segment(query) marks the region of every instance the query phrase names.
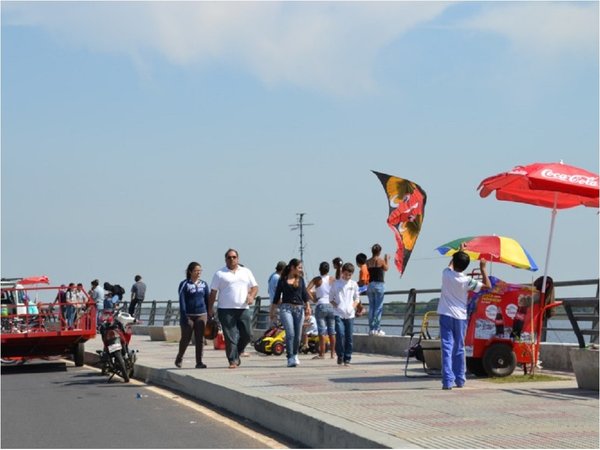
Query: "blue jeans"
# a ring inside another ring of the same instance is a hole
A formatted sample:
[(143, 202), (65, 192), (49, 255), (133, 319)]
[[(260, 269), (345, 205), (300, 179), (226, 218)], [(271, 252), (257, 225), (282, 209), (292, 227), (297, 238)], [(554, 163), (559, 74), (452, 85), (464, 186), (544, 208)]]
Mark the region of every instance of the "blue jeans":
[(319, 336), (331, 335), (335, 335), (335, 316), (333, 310), (333, 306), (330, 304), (318, 304), (315, 310), (315, 314), (317, 322), (317, 327)]
[(353, 331), (354, 319), (343, 319), (338, 316), (335, 317), (336, 339), (336, 352), (338, 359), (344, 362), (350, 362), (353, 348)]
[(442, 363), (442, 379), (443, 387), (452, 387), (454, 383), (458, 386), (464, 385), (466, 380), (465, 373), (465, 362), (464, 341), (467, 325), (467, 320), (463, 320), (440, 314), (439, 319), (441, 341)]
[(369, 331), (376, 331), (380, 330), (381, 317), (383, 312), (384, 292), (384, 282), (370, 282), (367, 289), (367, 294), (369, 301), (369, 309), (368, 313), (369, 327)]
[(285, 340), (287, 357), (289, 358), (298, 354), (300, 343), (302, 336), (302, 327), (304, 320), (304, 305), (294, 305), (287, 303), (280, 304), (280, 320), (285, 330)]
[(240, 354), (243, 353), (246, 347), (252, 340), (252, 335), (251, 314), (250, 309), (231, 309), (219, 308), (217, 311), (219, 321), (221, 325), (225, 342), (227, 358), (230, 364), (235, 364), (239, 365), (240, 361)]
[(68, 327), (72, 327), (74, 324), (74, 322), (76, 314), (76, 310), (75, 306), (69, 304), (69, 305), (66, 306), (66, 314), (65, 312), (67, 324)]

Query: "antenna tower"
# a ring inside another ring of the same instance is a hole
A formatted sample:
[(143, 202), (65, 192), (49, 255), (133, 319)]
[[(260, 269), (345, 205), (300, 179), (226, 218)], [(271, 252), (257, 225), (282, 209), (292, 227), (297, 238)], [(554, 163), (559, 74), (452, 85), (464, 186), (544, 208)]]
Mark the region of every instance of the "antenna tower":
[(315, 224), (309, 223), (304, 223), (303, 216), (307, 213), (296, 213), (297, 217), (297, 223), (290, 225), (290, 231), (299, 230), (299, 234), (300, 246), (299, 248), (300, 252), (300, 260), (302, 261), (304, 260), (303, 256), (304, 250), (304, 236), (303, 227), (307, 226), (311, 226)]

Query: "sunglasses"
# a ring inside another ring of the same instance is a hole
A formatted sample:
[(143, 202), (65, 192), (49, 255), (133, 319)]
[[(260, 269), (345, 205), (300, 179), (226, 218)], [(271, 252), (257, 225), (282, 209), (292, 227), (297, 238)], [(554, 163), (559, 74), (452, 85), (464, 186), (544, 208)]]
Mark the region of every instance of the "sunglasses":
[(235, 255), (229, 255), (225, 258), (229, 260), (232, 259), (237, 259), (237, 256)]

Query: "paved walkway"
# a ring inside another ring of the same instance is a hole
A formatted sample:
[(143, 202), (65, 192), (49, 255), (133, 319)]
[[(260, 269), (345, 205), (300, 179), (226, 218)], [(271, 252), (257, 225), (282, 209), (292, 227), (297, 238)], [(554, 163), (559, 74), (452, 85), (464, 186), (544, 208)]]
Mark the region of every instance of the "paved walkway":
[[(300, 355), (301, 366), (287, 369), (285, 356), (266, 356), (249, 349), (251, 355), (242, 359), (242, 365), (237, 369), (229, 369), (223, 352), (207, 347), (204, 360), (209, 369), (195, 369), (193, 346), (189, 347), (180, 370), (173, 365), (178, 343), (153, 341), (147, 335), (133, 335), (131, 348), (139, 350), (136, 377), (150, 383), (178, 390), (258, 423), (308, 447), (323, 448), (599, 448), (599, 409), (598, 392), (578, 389), (573, 374), (560, 374), (566, 379), (559, 381), (498, 384), (481, 379), (468, 379), (465, 388), (442, 392), (440, 379), (425, 375), (419, 362), (410, 363), (408, 374), (415, 377), (404, 377), (404, 358), (380, 355), (354, 354), (351, 367), (338, 366), (333, 359), (313, 360), (311, 355)], [(86, 342), (86, 353), (100, 348), (100, 338)]]

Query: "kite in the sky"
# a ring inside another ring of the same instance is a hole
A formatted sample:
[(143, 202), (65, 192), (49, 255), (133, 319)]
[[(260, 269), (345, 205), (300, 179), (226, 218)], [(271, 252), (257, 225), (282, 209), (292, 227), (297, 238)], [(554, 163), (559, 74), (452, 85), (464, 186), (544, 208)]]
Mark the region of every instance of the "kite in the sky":
[(373, 171), (382, 184), (387, 195), (389, 208), (387, 223), (394, 233), (397, 248), (394, 260), (397, 269), (402, 277), (422, 226), (427, 195), (424, 190), (417, 184), (408, 180)]

